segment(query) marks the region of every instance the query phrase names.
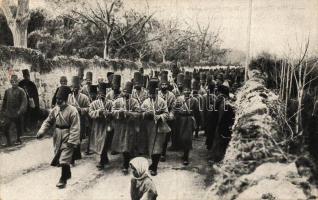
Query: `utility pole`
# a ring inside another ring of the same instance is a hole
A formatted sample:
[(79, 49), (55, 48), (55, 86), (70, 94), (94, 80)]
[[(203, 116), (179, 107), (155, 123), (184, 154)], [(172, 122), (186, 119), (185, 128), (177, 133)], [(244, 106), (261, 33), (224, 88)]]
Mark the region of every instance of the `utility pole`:
[(246, 52), (245, 69), (245, 75), (244, 77), (246, 82), (248, 79), (248, 73), (250, 60), (250, 56), (251, 40), (251, 25), (252, 19), (251, 21), (252, 13), (252, 0), (249, 0), (249, 5), (248, 18), (247, 35), (247, 47)]

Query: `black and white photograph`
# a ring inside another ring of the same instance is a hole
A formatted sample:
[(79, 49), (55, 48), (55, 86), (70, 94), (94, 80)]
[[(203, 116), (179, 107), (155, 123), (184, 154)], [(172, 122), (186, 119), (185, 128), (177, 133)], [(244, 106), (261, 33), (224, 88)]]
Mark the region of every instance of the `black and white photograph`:
[(272, 200), (318, 200), (318, 0), (0, 0), (0, 200)]

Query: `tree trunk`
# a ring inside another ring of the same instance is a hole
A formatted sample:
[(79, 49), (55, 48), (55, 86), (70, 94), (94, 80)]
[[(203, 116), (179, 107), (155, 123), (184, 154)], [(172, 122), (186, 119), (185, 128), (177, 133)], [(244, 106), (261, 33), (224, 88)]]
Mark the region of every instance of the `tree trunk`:
[(27, 27), (25, 26), (19, 26), (14, 23), (14, 25), (10, 26), (10, 30), (11, 30), (13, 36), (14, 46), (16, 47), (20, 47), (27, 48)]
[(105, 60), (109, 59), (108, 48), (107, 40), (105, 38), (104, 45), (103, 57)]
[(30, 18), (29, 13), (29, 0), (18, 0), (17, 11), (16, 15), (14, 18), (10, 8), (11, 5), (8, 0), (3, 0), (2, 2), (2, 6), (1, 8), (7, 20), (8, 24), (8, 25), (12, 33), (14, 42), (14, 46), (19, 47), (27, 48), (27, 31), (28, 23)]

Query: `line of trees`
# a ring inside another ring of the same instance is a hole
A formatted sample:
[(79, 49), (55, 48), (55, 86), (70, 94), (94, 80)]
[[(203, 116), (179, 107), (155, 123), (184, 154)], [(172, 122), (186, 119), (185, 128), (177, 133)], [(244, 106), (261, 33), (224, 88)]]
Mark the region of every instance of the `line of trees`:
[[(29, 10), (29, 0), (18, 0), (18, 5), (13, 5), (11, 0), (2, 0), (0, 12), (2, 16), (1, 20), (5, 19), (11, 33), (0, 32), (3, 35), (7, 34), (7, 39), (12, 34), (13, 42), (14, 46), (27, 47), (39, 50), (50, 58), (60, 55), (73, 56), (77, 56), (83, 58), (92, 58), (96, 56), (106, 59), (127, 59), (140, 62), (145, 61), (152, 61), (159, 63), (180, 62), (185, 65), (193, 65), (197, 63), (216, 64), (224, 62), (225, 57), (229, 50), (220, 48), (222, 42), (220, 35), (219, 28), (214, 28), (212, 22), (204, 26), (198, 22), (195, 26), (185, 25), (175, 20), (166, 21), (162, 21), (155, 18), (155, 13), (146, 12), (142, 13), (134, 10), (128, 10), (124, 9), (124, 1), (120, 0), (96, 0), (95, 3), (70, 10), (65, 14), (53, 17), (44, 10), (39, 9)], [(54, 2), (60, 5), (67, 3), (67, 0), (55, 0)], [(6, 22), (0, 21), (0, 25)]]

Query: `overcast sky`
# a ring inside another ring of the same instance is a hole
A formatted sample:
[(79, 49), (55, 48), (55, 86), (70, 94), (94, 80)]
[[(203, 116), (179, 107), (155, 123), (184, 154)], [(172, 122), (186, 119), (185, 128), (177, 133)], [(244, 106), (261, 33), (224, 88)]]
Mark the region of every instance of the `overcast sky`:
[[(253, 0), (252, 15), (251, 44), (251, 51), (254, 55), (261, 51), (266, 51), (280, 55), (288, 53), (288, 45), (296, 52), (309, 34), (311, 47), (316, 54), (318, 54), (318, 0)], [(143, 12), (147, 12), (147, 1), (149, 6), (149, 13), (155, 12), (155, 17), (165, 20), (176, 19), (180, 21), (184, 21), (191, 25), (195, 25), (197, 21), (204, 25), (209, 21), (213, 23), (213, 28), (221, 28), (221, 36), (223, 40), (223, 47), (242, 50), (246, 50), (248, 13), (248, 4), (249, 0), (124, 0), (125, 7), (135, 9)], [(31, 0), (32, 6), (44, 0)]]
[[(251, 46), (252, 53), (255, 54), (263, 50), (278, 54), (284, 54), (288, 52), (288, 46), (296, 50), (303, 42), (306, 37), (310, 34), (311, 47), (318, 50), (318, 0), (253, 0), (252, 15)], [(248, 0), (148, 0), (150, 12), (155, 12), (156, 17), (164, 19), (176, 18), (181, 21), (185, 20), (189, 23), (195, 25), (196, 21), (206, 25), (209, 20), (213, 23), (215, 28), (221, 27), (221, 35), (223, 39), (223, 46), (229, 48), (233, 48), (242, 50), (246, 49), (247, 43)], [(125, 5), (145, 10), (147, 4), (145, 0), (126, 0)]]

